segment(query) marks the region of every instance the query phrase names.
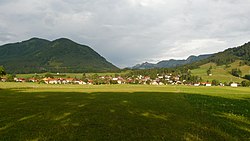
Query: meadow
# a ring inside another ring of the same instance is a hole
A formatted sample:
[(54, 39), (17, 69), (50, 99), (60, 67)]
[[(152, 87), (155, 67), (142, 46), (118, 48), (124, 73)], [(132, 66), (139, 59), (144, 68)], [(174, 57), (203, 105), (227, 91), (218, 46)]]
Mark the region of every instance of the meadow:
[[(250, 74), (250, 66), (245, 65), (241, 66), (239, 65), (241, 61), (239, 60), (238, 60), (233, 63), (229, 64), (229, 65), (227, 68), (226, 65), (218, 66), (214, 63), (209, 63), (202, 65), (198, 68), (190, 71), (193, 73), (191, 74), (199, 76), (204, 80), (202, 81), (207, 81), (207, 80), (211, 82), (213, 80), (217, 80), (223, 83), (225, 82), (229, 83), (230, 82), (235, 82), (240, 83), (245, 79), (238, 77), (236, 77), (232, 75), (231, 74), (232, 69), (238, 68), (239, 69), (242, 71), (242, 77), (243, 77)], [(207, 70), (211, 67), (212, 67), (211, 72), (212, 70), (212, 76), (208, 76), (207, 74)]]
[(120, 140), (166, 140), (171, 141), (184, 140), (188, 141), (225, 140), (250, 140), (250, 88), (212, 87), (179, 86), (119, 85), (87, 85), (83, 86), (79, 85), (53, 85), (26, 83), (0, 83), (0, 140), (8, 141), (19, 140), (36, 140), (40, 141), (55, 140)]

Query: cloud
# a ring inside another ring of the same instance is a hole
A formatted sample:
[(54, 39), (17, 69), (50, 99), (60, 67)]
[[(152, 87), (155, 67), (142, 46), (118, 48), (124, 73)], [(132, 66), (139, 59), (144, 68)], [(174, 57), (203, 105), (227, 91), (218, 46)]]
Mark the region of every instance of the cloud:
[(73, 0), (45, 0), (41, 1), (25, 0), (2, 0), (0, 3), (0, 44), (25, 40), (34, 37), (39, 37), (51, 40), (62, 37), (67, 37), (79, 43), (86, 44), (90, 46), (114, 64), (121, 67), (129, 66), (146, 61), (156, 61), (164, 59), (177, 58), (185, 58), (192, 54), (196, 55), (221, 51), (229, 47), (237, 46), (249, 41), (250, 37), (250, 19), (249, 15), (250, 11), (250, 1), (242, 0), (167, 0), (102, 0)]

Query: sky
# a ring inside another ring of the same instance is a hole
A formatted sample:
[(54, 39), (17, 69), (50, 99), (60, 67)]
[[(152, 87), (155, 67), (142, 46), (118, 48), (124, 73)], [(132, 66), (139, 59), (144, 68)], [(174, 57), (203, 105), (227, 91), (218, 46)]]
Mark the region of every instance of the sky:
[(0, 45), (27, 40), (34, 37), (52, 40), (60, 38), (68, 38), (80, 44), (88, 45), (112, 63), (121, 68), (130, 66), (147, 61), (153, 63), (163, 60), (174, 59), (184, 59), (191, 55), (196, 55), (214, 53), (225, 50), (225, 49), (238, 46), (250, 41), (250, 0), (0, 0)]

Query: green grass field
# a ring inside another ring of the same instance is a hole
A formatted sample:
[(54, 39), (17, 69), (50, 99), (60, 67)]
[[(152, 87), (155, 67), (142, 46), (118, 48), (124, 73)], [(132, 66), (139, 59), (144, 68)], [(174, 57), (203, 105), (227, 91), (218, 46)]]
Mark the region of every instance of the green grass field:
[(213, 141), (218, 140), (250, 140), (250, 88), (212, 87), (172, 86), (115, 85), (86, 86), (76, 85), (52, 85), (25, 83), (0, 83), (0, 140), (8, 141), (19, 140), (66, 140), (135, 140), (163, 140), (174, 141), (181, 140), (192, 141), (209, 140)]
[[(203, 81), (207, 81), (207, 80), (211, 82), (211, 81), (215, 79), (215, 80), (219, 80), (221, 82), (228, 82), (226, 83), (233, 82), (237, 82), (239, 83), (243, 81), (244, 79), (237, 77), (234, 76), (230, 74), (231, 70), (235, 68), (239, 68), (242, 72), (242, 76), (245, 76), (246, 74), (250, 74), (250, 66), (245, 65), (243, 66), (239, 66), (240, 61), (238, 60), (231, 64), (230, 64), (228, 68), (227, 69), (225, 65), (219, 66), (215, 65), (217, 64), (212, 63), (208, 63), (199, 67), (198, 69), (191, 70), (192, 74), (195, 75), (202, 77)], [(207, 74), (207, 70), (211, 67), (209, 66), (212, 66), (212, 76), (208, 76)]]

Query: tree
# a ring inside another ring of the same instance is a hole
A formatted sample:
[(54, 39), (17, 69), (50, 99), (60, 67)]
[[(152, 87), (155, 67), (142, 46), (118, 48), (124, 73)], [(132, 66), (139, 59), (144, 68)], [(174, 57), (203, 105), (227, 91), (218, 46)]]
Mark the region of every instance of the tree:
[(245, 87), (249, 87), (250, 85), (250, 81), (243, 80), (241, 83), (241, 86)]
[(243, 74), (242, 73), (240, 69), (232, 69), (231, 74), (234, 76), (239, 77)]
[(13, 82), (15, 77), (17, 76), (14, 74), (10, 74), (8, 75), (7, 76), (7, 82)]
[(212, 73), (211, 69), (212, 71), (212, 66), (210, 66), (210, 67), (207, 71), (207, 75), (211, 75)]
[(6, 74), (5, 70), (3, 66), (0, 66), (0, 76), (6, 75)]
[(212, 80), (212, 84), (213, 86), (217, 86), (221, 83), (217, 80)]
[(211, 69), (208, 69), (207, 71), (207, 75), (208, 75), (212, 74)]
[(45, 77), (50, 78), (54, 78), (54, 77), (51, 73), (47, 73), (46, 72)]

